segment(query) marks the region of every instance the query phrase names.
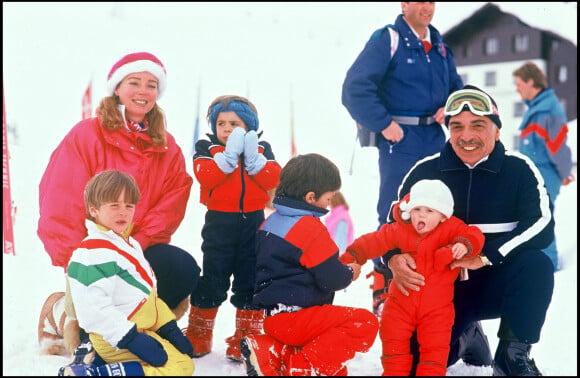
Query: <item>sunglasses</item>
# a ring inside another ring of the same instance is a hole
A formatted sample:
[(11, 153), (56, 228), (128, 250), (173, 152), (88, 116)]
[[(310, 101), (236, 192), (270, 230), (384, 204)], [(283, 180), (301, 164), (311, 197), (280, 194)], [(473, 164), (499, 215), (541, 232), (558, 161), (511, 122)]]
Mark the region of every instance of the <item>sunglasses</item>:
[(489, 96), (479, 91), (468, 89), (463, 89), (452, 93), (445, 104), (444, 113), (445, 115), (454, 116), (458, 114), (467, 106), (470, 112), (479, 116), (484, 116), (494, 114), (498, 115), (499, 114), (496, 106), (494, 106)]

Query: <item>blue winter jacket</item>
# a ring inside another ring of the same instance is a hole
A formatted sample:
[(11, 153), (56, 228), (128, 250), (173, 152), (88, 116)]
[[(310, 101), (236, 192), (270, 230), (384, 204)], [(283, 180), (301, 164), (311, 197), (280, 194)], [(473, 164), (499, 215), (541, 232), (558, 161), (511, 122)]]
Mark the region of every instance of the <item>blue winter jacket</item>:
[(431, 116), (444, 105), (449, 94), (463, 87), (463, 82), (457, 72), (452, 52), (442, 40), (440, 33), (433, 26), (429, 26), (432, 47), (428, 54), (425, 53), (422, 41), (417, 38), (400, 14), (395, 21), (394, 29), (399, 32), (399, 43), (395, 53), (391, 59), (391, 38), (387, 26), (375, 31), (347, 73), (342, 88), (342, 102), (354, 120), (367, 129), (379, 133), (391, 123), (392, 115), (417, 116)]
[(424, 159), (414, 166), (405, 178), (399, 190), (399, 199), (408, 193), (412, 185), (421, 179), (440, 179), (451, 189), (454, 200), (454, 215), (470, 225), (477, 225), (485, 235), (485, 242), (482, 253), (490, 259), (493, 264), (501, 264), (510, 253), (528, 249), (543, 249), (554, 240), (554, 223), (549, 198), (541, 175), (530, 159), (517, 152), (506, 151), (502, 143), (498, 141), (488, 159), (480, 163), (472, 169), (468, 168), (457, 156), (448, 140), (442, 152)]
[(539, 167), (552, 167), (562, 180), (571, 174), (573, 166), (570, 147), (566, 144), (568, 129), (566, 115), (553, 89), (548, 87), (542, 91), (531, 101), (524, 101), (528, 108), (523, 117), (520, 129), (519, 151), (529, 157)]
[(276, 210), (266, 219), (257, 232), (256, 253), (257, 257), (255, 290), (253, 303), (263, 308), (271, 308), (280, 303), (290, 306), (309, 307), (317, 305), (332, 304), (335, 291), (345, 288), (352, 282), (353, 272), (351, 268), (341, 263), (338, 259), (339, 252), (326, 227), (319, 218), (328, 210), (310, 205), (305, 202), (285, 197), (277, 196), (273, 202)]

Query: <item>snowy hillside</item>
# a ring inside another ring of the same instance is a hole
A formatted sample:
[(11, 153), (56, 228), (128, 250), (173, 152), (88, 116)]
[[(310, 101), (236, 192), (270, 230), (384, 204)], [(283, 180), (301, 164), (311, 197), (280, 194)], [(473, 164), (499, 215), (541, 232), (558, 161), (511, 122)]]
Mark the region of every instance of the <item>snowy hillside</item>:
[[(10, 162), (13, 173), (13, 197), (18, 206), (15, 228), (16, 256), (3, 255), (3, 375), (27, 375), (48, 376), (55, 375), (59, 367), (69, 360), (64, 357), (40, 355), (36, 341), (36, 330), (39, 312), (43, 302), (50, 293), (64, 290), (64, 276), (60, 269), (51, 266), (49, 259), (35, 233), (38, 216), (37, 203), (37, 183), (40, 179), (30, 172), (29, 161), (34, 151), (21, 147), (13, 148), (12, 158)], [(564, 259), (564, 270), (557, 273), (555, 291), (540, 343), (532, 348), (532, 355), (544, 375), (577, 376), (577, 253), (577, 186), (576, 182), (563, 189), (557, 205), (557, 235), (561, 254)], [(357, 236), (376, 229), (375, 202), (378, 178), (371, 172), (376, 153), (373, 149), (356, 149), (352, 176), (343, 170), (343, 192), (350, 205)], [(194, 375), (216, 376), (245, 375), (242, 365), (230, 362), (225, 357), (226, 345), (224, 339), (233, 333), (235, 310), (227, 301), (221, 307), (217, 317), (213, 353), (195, 360), (196, 368)], [(198, 202), (198, 185), (194, 185), (186, 217), (173, 241), (177, 245), (189, 251), (201, 264), (200, 239), (201, 224), (205, 210)], [(367, 376), (378, 376), (382, 372), (380, 361), (381, 344), (379, 338), (367, 354), (358, 354), (349, 365), (350, 375)], [(362, 276), (345, 291), (338, 292), (335, 303), (370, 309), (371, 292), (368, 286), (371, 282)], [(491, 375), (491, 368), (470, 368), (459, 362), (448, 370), (448, 375)], [(496, 334), (498, 322), (494, 320), (483, 323), (493, 349), (497, 344)], [(371, 263), (363, 266), (363, 273), (371, 270)], [(185, 327), (187, 321), (183, 318), (179, 325)]]

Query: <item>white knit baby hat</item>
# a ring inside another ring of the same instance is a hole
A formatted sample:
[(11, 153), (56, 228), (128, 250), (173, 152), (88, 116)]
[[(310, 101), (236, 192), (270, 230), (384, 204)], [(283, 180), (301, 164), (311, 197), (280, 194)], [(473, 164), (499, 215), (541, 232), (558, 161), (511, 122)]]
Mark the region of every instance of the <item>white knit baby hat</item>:
[(410, 211), (414, 208), (420, 206), (430, 207), (442, 213), (448, 218), (453, 215), (454, 199), (449, 189), (441, 180), (420, 180), (411, 187), (410, 194), (410, 198), (408, 202), (402, 201), (399, 206), (402, 212), (401, 217), (406, 220), (410, 219)]

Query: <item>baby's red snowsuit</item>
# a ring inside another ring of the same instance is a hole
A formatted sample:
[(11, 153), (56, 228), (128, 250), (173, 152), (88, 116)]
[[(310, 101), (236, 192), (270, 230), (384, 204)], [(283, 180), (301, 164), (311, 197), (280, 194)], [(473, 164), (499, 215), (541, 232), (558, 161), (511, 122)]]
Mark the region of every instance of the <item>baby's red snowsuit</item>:
[(460, 241), (469, 248), (466, 256), (480, 253), (485, 238), (479, 228), (467, 225), (458, 218), (452, 216), (433, 230), (423, 235), (417, 233), (410, 222), (401, 218), (398, 203), (394, 209), (396, 222), (384, 225), (377, 231), (365, 234), (355, 240), (340, 258), (343, 263), (357, 262), (362, 265), (369, 259), (381, 256), (389, 250), (399, 248), (401, 252), (411, 254), (417, 263), (416, 271), (425, 277), (425, 285), (419, 292), (411, 291), (409, 296), (403, 295), (392, 281), (389, 287), (389, 294), (381, 316), (380, 335), (383, 346), (381, 361), (384, 369), (383, 375), (398, 376), (411, 374), (412, 356), (410, 352), (410, 341), (412, 333), (416, 328), (420, 350), (420, 361), (417, 367), (416, 375), (445, 376), (452, 327), (455, 317), (453, 302), (454, 283), (459, 273), (459, 268), (451, 270), (448, 265), (453, 259), (450, 246)]

